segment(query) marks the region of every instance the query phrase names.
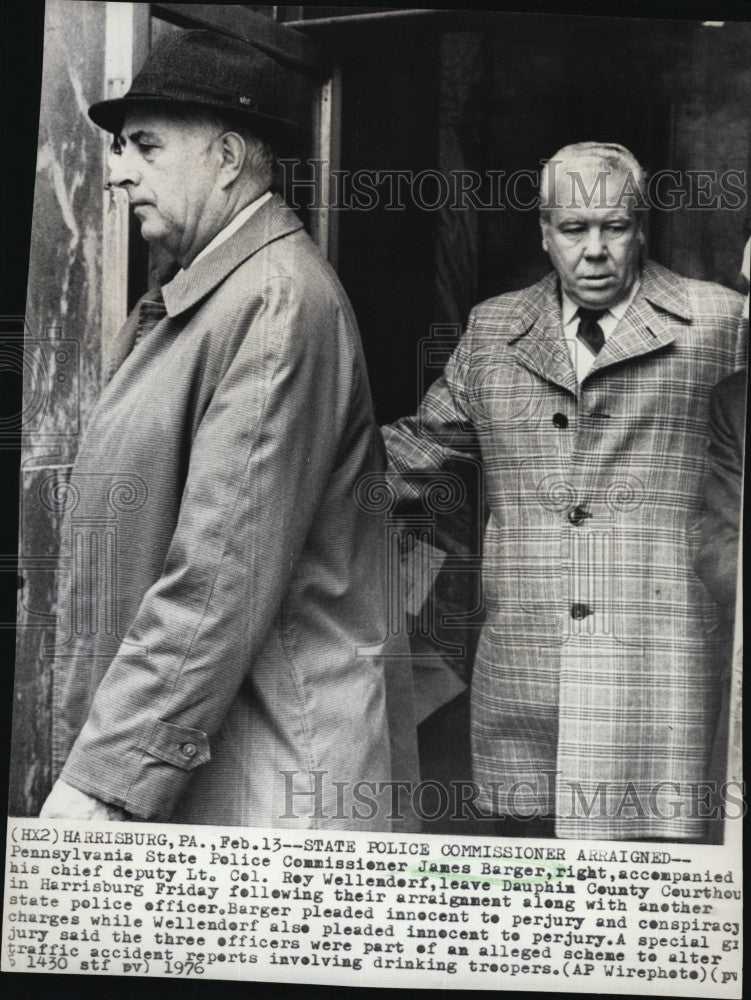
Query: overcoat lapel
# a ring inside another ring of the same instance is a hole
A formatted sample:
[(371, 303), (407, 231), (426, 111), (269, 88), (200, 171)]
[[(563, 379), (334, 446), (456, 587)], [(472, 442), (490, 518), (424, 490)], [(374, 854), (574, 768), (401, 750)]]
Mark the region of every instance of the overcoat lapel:
[(215, 249), (185, 271), (180, 271), (160, 289), (154, 288), (143, 297), (131, 313), (110, 348), (104, 381), (108, 383), (133, 349), (138, 332), (140, 312), (143, 304), (152, 301), (164, 302), (168, 317), (174, 317), (195, 305), (208, 295), (233, 271), (251, 256), (270, 243), (302, 228), (302, 223), (278, 195), (274, 195), (239, 229)]
[(162, 291), (168, 315), (174, 317), (195, 305), (215, 289), (226, 277), (246, 260), (268, 244), (302, 228), (302, 223), (277, 194), (261, 206), (239, 230), (187, 270), (181, 271), (167, 284), (163, 286)]
[[(595, 360), (587, 378), (605, 368), (661, 349), (675, 341), (675, 327), (671, 325), (671, 320), (690, 322), (691, 312), (684, 287), (670, 272), (653, 262), (647, 262), (644, 267), (639, 290), (627, 311)], [(578, 391), (577, 379), (561, 325), (561, 312), (556, 275), (550, 274), (526, 293), (519, 306), (517, 322), (508, 340), (514, 359), (543, 378), (576, 395)]]
[(588, 376), (606, 367), (653, 352), (673, 342), (675, 338), (669, 327), (666, 317), (658, 312), (647, 300), (638, 295), (635, 299), (594, 361)]
[(557, 279), (553, 273), (529, 290), (529, 296), (520, 304), (518, 322), (508, 341), (508, 345), (512, 350), (512, 358), (536, 374), (573, 394), (577, 394), (577, 381), (569, 350), (564, 338), (561, 320), (561, 311), (557, 290)]
[(683, 287), (671, 274), (658, 265), (648, 261), (643, 270), (640, 288), (626, 312), (594, 362), (588, 376), (609, 366), (656, 351), (675, 342), (675, 326), (671, 327), (671, 319), (690, 321), (690, 311)]

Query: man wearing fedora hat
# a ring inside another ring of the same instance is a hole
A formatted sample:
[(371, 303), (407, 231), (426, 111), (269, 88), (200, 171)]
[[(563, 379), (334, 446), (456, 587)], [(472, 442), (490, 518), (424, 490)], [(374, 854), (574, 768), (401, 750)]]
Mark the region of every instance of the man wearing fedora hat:
[(63, 545), (116, 511), (112, 559), (92, 548), (61, 581), (53, 685), (53, 747), (58, 777), (41, 815), (109, 819), (129, 816), (194, 823), (389, 829), (389, 818), (372, 790), (400, 771), (389, 741), (415, 760), (410, 681), (388, 692), (407, 727), (389, 732), (385, 675), (392, 663), (386, 616), (384, 522), (355, 501), (357, 482), (385, 468), (359, 335), (351, 307), (332, 270), (279, 196), (271, 193), (274, 147), (295, 139), (298, 129), (285, 110), (285, 73), (279, 65), (242, 41), (202, 30), (185, 32), (155, 47), (124, 98), (96, 103), (88, 112), (95, 123), (113, 134), (108, 182), (126, 191), (145, 240), (163, 247), (180, 267), (173, 279), (142, 297), (113, 345), (101, 396), (81, 443), (64, 501)]

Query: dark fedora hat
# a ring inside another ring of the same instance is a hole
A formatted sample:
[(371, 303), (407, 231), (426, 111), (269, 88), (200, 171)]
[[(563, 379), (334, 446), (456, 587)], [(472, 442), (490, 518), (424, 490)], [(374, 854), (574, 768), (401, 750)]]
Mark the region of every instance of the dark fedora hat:
[(127, 93), (120, 98), (95, 103), (89, 109), (89, 116), (96, 125), (115, 134), (120, 131), (126, 114), (133, 109), (159, 108), (180, 105), (214, 112), (252, 127), (264, 139), (284, 145), (299, 141), (307, 131), (296, 118), (291, 95), (297, 90), (292, 79), (296, 74), (243, 40), (211, 31), (201, 29), (187, 31), (162, 40), (153, 47)]

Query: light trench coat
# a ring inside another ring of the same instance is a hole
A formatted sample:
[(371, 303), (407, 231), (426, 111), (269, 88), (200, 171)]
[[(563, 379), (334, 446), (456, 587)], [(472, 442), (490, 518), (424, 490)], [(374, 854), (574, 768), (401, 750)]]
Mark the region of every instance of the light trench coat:
[(706, 780), (720, 691), (722, 633), (716, 607), (692, 568), (698, 544), (706, 457), (708, 400), (713, 385), (744, 362), (738, 327), (741, 297), (718, 285), (683, 278), (647, 261), (638, 292), (580, 386), (563, 335), (556, 274), (529, 288), (488, 300), (473, 310), (466, 334), (415, 416), (384, 429), (393, 484), (403, 499), (414, 499), (425, 474), (469, 457), (481, 461), (490, 515), (484, 538), (482, 573), (486, 612), (472, 677), (471, 718), (474, 778), (481, 787), (480, 805), (490, 813), (555, 813), (558, 836), (598, 838), (700, 838), (706, 829), (695, 784)]
[[(82, 440), (69, 484), (55, 499), (64, 510), (58, 631), (54, 653), (54, 750), (56, 767), (71, 785), (142, 817), (192, 823), (390, 829), (386, 811), (352, 801), (356, 783), (416, 777), (416, 742), (410, 677), (387, 630), (384, 516), (356, 501), (358, 482), (384, 470), (385, 455), (374, 417), (360, 338), (351, 308), (333, 272), (286, 205), (276, 196), (226, 241), (162, 288), (165, 316), (158, 296), (147, 295), (129, 319), (115, 344), (105, 386)], [(159, 322), (139, 339), (139, 327), (150, 313)]]

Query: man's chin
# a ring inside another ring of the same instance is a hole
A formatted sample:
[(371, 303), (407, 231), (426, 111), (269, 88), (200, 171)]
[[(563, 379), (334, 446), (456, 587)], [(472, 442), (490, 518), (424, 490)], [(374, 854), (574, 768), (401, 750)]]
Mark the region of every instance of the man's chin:
[(163, 239), (166, 235), (165, 228), (161, 223), (159, 219), (154, 217), (154, 214), (146, 207), (141, 210), (137, 208), (134, 213), (136, 219), (139, 223), (141, 237), (148, 242), (157, 242)]
[(148, 221), (142, 221), (140, 227), (141, 237), (148, 242), (158, 242), (163, 235), (156, 226), (150, 225)]

